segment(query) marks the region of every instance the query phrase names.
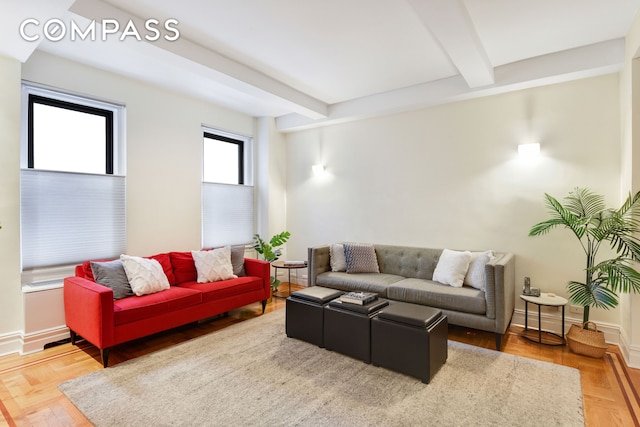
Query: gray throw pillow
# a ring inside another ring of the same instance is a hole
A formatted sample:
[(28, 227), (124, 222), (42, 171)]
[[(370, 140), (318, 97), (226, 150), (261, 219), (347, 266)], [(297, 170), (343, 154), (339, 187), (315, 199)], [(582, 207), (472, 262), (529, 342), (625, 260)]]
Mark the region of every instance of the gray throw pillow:
[(118, 260), (103, 262), (92, 262), (90, 263), (95, 282), (99, 284), (110, 288), (113, 290), (114, 300), (117, 300), (134, 295), (122, 263), (118, 258)]
[(231, 261), (233, 268), (233, 272), (236, 276), (241, 277), (246, 276), (244, 262), (245, 246), (231, 246)]
[(370, 244), (349, 243), (345, 243), (344, 248), (346, 263), (346, 269), (347, 273), (380, 273), (374, 246)]

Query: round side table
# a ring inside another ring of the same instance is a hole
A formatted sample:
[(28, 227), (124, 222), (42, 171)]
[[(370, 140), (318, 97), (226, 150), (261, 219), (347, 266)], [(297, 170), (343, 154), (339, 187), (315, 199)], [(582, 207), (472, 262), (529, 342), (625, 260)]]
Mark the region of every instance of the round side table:
[(278, 276), (278, 269), (284, 269), (288, 270), (288, 294), (277, 293), (273, 293), (273, 296), (277, 298), (286, 298), (291, 295), (291, 270), (296, 270), (296, 280), (297, 278), (297, 269), (303, 268), (307, 268), (307, 264), (301, 264), (289, 265), (285, 264), (285, 261), (276, 261), (270, 264), (275, 268), (275, 280)]
[[(551, 296), (547, 293), (541, 293), (539, 297), (524, 295), (520, 295), (520, 298), (525, 301), (525, 328), (523, 332), (523, 337), (538, 343), (548, 345), (566, 345), (564, 328), (565, 320), (565, 307), (568, 302), (567, 299), (555, 295)], [(561, 307), (562, 315), (561, 335), (548, 331), (543, 331), (541, 323), (541, 306)], [(538, 306), (538, 330), (528, 328), (528, 306), (529, 302)]]

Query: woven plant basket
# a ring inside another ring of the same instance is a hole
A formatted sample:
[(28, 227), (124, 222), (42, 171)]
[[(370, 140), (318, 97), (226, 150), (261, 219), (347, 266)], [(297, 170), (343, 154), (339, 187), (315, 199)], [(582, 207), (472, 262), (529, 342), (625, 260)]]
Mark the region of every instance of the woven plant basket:
[[(569, 332), (565, 336), (570, 350), (577, 354), (584, 355), (595, 358), (602, 358), (604, 355), (608, 347), (605, 342), (604, 333), (597, 330), (597, 325), (594, 323), (589, 321), (584, 323), (583, 325), (571, 325)], [(588, 328), (592, 325), (594, 329), (584, 329), (585, 324)]]

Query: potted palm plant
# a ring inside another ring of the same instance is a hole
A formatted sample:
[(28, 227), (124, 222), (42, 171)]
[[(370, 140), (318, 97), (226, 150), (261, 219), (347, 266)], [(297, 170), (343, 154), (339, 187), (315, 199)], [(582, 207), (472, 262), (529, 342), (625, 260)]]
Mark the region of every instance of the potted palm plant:
[[(261, 238), (259, 234), (254, 235), (254, 248), (258, 254), (262, 255), (267, 262), (272, 263), (280, 258), (282, 250), (280, 247), (289, 239), (291, 234), (287, 230), (275, 235), (267, 242)], [(272, 293), (275, 292), (280, 284), (280, 281), (274, 276), (270, 276), (270, 284)]]
[[(640, 275), (633, 266), (640, 261), (640, 240), (636, 237), (640, 231), (640, 191), (633, 198), (630, 194), (619, 209), (606, 208), (604, 197), (584, 188), (576, 188), (564, 198), (565, 204), (561, 203), (549, 194), (545, 194), (545, 201), (551, 218), (532, 226), (528, 236), (540, 236), (559, 226), (569, 229), (578, 238), (586, 257), (585, 282), (569, 281), (567, 285), (570, 302), (583, 307), (583, 327), (587, 329), (591, 307), (607, 309), (616, 307), (619, 302), (618, 293), (640, 292)], [(603, 243), (608, 244), (617, 256), (611, 259), (597, 260), (597, 254)]]

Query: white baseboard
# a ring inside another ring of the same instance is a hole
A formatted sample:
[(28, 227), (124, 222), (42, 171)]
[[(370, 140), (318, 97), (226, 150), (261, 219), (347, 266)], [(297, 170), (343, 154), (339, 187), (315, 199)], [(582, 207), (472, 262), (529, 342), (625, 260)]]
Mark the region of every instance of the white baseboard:
[[(561, 334), (561, 318), (562, 316), (560, 311), (551, 313), (542, 312), (540, 316), (543, 330), (552, 332), (557, 334)], [(603, 332), (605, 336), (605, 341), (610, 344), (620, 345), (620, 329), (619, 325), (597, 322), (598, 330)], [(524, 309), (515, 309), (511, 324), (523, 327), (525, 326), (525, 313)], [(568, 317), (565, 311), (565, 319), (564, 332), (567, 334), (572, 324), (582, 324), (582, 317), (578, 318)], [(529, 311), (528, 327), (537, 329), (538, 323), (537, 309)]]
[(58, 341), (69, 338), (69, 329), (65, 326), (41, 331), (25, 335), (22, 331), (1, 335), (0, 338), (0, 356), (17, 353), (22, 355), (32, 353), (43, 350), (45, 345), (49, 343)]
[(15, 332), (11, 333), (0, 335), (0, 356), (16, 353), (20, 353), (22, 349), (22, 332)]
[(43, 350), (46, 344), (66, 339), (70, 337), (69, 329), (65, 326), (59, 327), (28, 334), (23, 336), (22, 341), (22, 347), (21, 354), (27, 354)]
[(622, 333), (620, 335), (620, 342), (619, 347), (627, 365), (632, 368), (640, 369), (640, 346), (630, 344), (626, 337), (626, 334)]

